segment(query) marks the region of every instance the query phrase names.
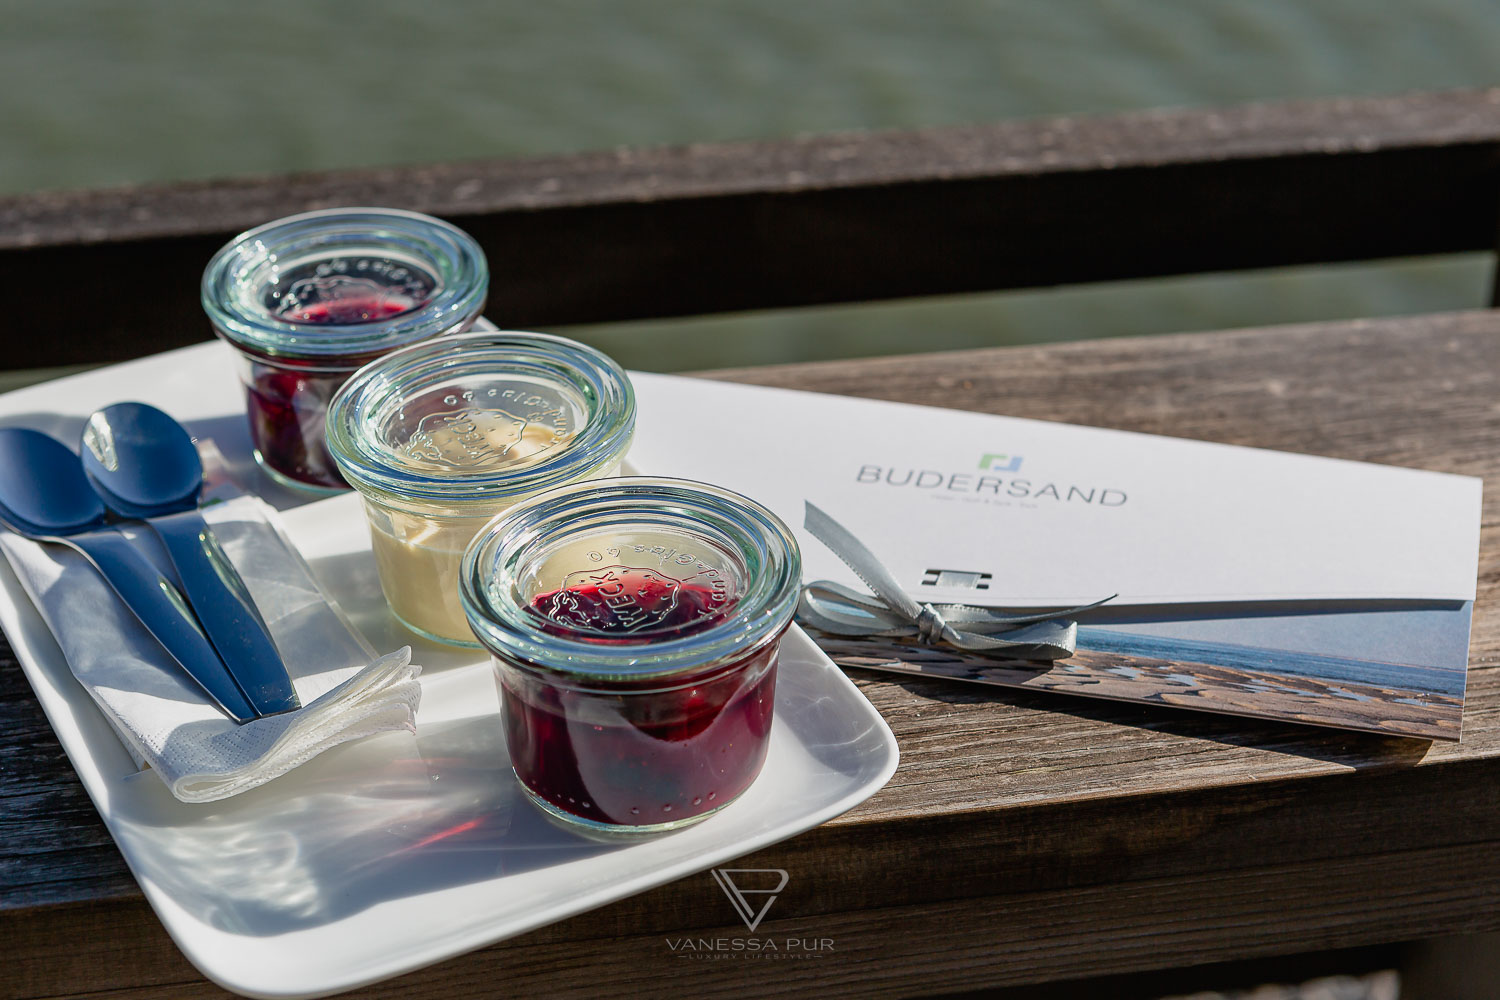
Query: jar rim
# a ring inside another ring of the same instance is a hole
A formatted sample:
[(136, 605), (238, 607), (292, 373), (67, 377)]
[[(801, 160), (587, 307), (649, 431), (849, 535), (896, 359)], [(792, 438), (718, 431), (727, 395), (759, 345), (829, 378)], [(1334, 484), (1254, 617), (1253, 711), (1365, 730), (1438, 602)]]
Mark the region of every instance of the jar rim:
[[(379, 353), (465, 327), (483, 310), (489, 286), (488, 264), (482, 249), (469, 234), (444, 220), (412, 211), (374, 207), (320, 209), (277, 219), (239, 234), (217, 251), (205, 268), (200, 285), (200, 300), (217, 334), (240, 349), (268, 357), (330, 361)], [(390, 317), (358, 323), (328, 324), (288, 321), (259, 306), (250, 306), (235, 292), (238, 280), (260, 266), (275, 266), (278, 258), (295, 253), (309, 255), (324, 247), (336, 252), (342, 246), (415, 258), (434, 271), (441, 283), (432, 296), (416, 307)]]
[[(749, 655), (779, 637), (792, 619), (800, 592), (801, 558), (796, 539), (783, 521), (763, 505), (724, 488), (688, 480), (636, 476), (573, 484), (543, 493), (498, 515), (477, 534), (466, 550), (459, 577), (460, 602), (474, 634), (490, 652), (513, 663), (577, 681), (630, 681), (665, 678), (706, 669)], [(711, 529), (745, 559), (748, 579), (726, 615), (706, 627), (670, 637), (646, 636), (641, 640), (604, 643), (572, 639), (541, 628), (536, 620), (498, 580), (509, 576), (542, 546), (572, 535), (633, 523), (658, 527), (671, 522), (700, 533)]]
[[(332, 397), (325, 420), (325, 440), (337, 466), (350, 485), (370, 497), (395, 506), (432, 503), (468, 508), (506, 498), (520, 499), (575, 480), (591, 478), (609, 470), (623, 458), (633, 436), (636, 412), (634, 390), (625, 371), (610, 358), (590, 346), (555, 335), (518, 331), (484, 331), (450, 335), (393, 351), (360, 368)], [(371, 414), (431, 382), (482, 373), (548, 380), (589, 404), (585, 421), (565, 446), (530, 465), (459, 470), (443, 475), (399, 459), (389, 444), (378, 440)]]

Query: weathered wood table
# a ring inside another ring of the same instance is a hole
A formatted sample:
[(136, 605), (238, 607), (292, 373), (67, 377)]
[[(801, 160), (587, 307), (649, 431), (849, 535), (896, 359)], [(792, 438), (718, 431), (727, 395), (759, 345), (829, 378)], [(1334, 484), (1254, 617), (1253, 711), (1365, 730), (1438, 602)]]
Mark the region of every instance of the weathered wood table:
[[(744, 867), (786, 869), (791, 879), (757, 933), (832, 944), (803, 960), (683, 960), (667, 939), (745, 936), (743, 926), (707, 872), (357, 994), (373, 998), (528, 996), (900, 996), (944, 993), (1500, 929), (1500, 494), (1500, 312), (1473, 313), (720, 372), (711, 377), (1059, 420), (1491, 477), (1486, 502), (1463, 743), (1449, 746), (1176, 711), (860, 674), (858, 684), (889, 721), (901, 744), (901, 767), (885, 789), (845, 817), (743, 860)], [(6, 649), (0, 652), (0, 996), (221, 997), (179, 955), (142, 899)]]

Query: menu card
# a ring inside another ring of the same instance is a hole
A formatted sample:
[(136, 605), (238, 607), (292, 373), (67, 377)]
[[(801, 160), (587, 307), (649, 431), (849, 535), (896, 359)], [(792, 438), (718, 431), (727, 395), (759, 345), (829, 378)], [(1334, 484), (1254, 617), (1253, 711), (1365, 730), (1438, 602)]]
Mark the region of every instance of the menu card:
[(805, 501), (816, 504), (859, 537), (918, 602), (1025, 608), (1072, 606), (1119, 594), (1105, 607), (1080, 617), (1078, 654), (1047, 667), (912, 643), (824, 638), (839, 662), (987, 682), (1429, 738), (1459, 738), (1470, 619), (1475, 594), (1482, 481), (1475, 478), (1118, 431), (820, 394), (634, 373), (639, 405), (638, 431), (630, 462), (643, 473), (701, 480), (739, 491), (771, 508), (799, 533), (807, 580), (827, 579), (864, 589), (839, 559), (801, 529)]

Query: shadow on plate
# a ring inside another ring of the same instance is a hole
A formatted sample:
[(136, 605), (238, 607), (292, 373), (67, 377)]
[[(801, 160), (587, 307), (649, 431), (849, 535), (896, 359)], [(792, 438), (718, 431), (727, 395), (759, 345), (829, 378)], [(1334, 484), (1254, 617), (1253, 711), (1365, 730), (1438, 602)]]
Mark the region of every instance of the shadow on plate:
[(386, 902), (550, 867), (614, 849), (559, 828), (526, 801), (511, 771), (498, 721), (491, 716), (424, 726), (421, 735), (386, 734), (331, 750), (293, 775), (219, 803), (192, 805), (177, 802), (152, 774), (139, 774), (134, 792), (115, 803), (119, 835), (143, 884), (153, 883), (200, 921), (230, 933), (267, 936), (328, 923)]

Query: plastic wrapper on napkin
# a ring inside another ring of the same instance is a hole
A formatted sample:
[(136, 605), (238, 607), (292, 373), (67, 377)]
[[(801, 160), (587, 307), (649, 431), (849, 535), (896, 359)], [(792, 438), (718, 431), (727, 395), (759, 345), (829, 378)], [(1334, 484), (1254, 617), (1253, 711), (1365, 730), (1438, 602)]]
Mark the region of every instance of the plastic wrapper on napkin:
[[(381, 731), (411, 729), (420, 700), (419, 667), (411, 663), (409, 646), (378, 657), (322, 592), (311, 572), (277, 525), (274, 510), (255, 497), (241, 497), (204, 508), (203, 513), (254, 598), (287, 665), (303, 708), (238, 724), (224, 715), (144, 628), (82, 556), (60, 545), (35, 543), (0, 531), (0, 547), (58, 642), (73, 673), (109, 719), (136, 763), (153, 768), (180, 801), (205, 802), (225, 798), (272, 780), (334, 746)], [(126, 523), (124, 531), (170, 577), (169, 562), (153, 534)]]

